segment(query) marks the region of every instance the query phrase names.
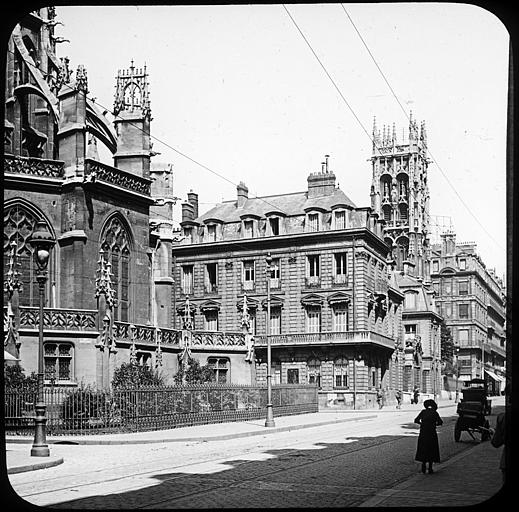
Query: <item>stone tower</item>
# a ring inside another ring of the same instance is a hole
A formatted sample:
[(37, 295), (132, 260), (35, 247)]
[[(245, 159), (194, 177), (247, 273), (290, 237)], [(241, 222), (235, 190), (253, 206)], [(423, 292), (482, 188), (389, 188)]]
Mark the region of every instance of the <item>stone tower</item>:
[(373, 126), (372, 176), (371, 197), (372, 208), (385, 221), (384, 238), (392, 248), (392, 256), (396, 265), (396, 269), (410, 275), (429, 281), (430, 274), (429, 263), (429, 194), (427, 176), (428, 161), (427, 156), (427, 140), (425, 122), (422, 121), (419, 129), (410, 112), (408, 133), (406, 138), (404, 133), (402, 143), (397, 142), (395, 123), (392, 128), (384, 126), (382, 132), (377, 128), (375, 119)]
[(150, 137), (150, 130), (151, 114), (148, 87), (148, 76), (146, 68), (136, 68), (132, 60), (129, 69), (118, 71), (114, 106), (115, 124), (117, 136), (117, 151), (114, 155), (114, 166), (118, 168), (141, 177), (150, 178), (150, 157), (154, 155)]

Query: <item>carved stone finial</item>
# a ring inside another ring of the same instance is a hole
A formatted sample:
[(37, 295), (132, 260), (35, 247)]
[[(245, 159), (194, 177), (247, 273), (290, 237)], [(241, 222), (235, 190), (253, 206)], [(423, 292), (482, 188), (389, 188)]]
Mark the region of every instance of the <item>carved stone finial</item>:
[(78, 65), (78, 67), (76, 73), (76, 86), (75, 86), (78, 91), (83, 91), (86, 95), (88, 92), (88, 86), (87, 73), (86, 68), (82, 65)]

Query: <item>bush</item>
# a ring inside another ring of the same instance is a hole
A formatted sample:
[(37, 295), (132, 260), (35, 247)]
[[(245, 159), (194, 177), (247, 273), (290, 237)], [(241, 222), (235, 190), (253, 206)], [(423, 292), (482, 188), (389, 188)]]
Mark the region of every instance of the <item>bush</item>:
[(119, 368), (115, 369), (111, 384), (113, 388), (138, 388), (144, 386), (159, 386), (164, 385), (164, 377), (156, 371), (146, 366), (142, 366), (132, 363), (123, 363)]
[(94, 425), (103, 425), (111, 410), (110, 398), (105, 392), (96, 390), (89, 385), (86, 386), (82, 385), (68, 394), (64, 399), (61, 405), (61, 416), (63, 420), (64, 428), (73, 429), (83, 428)]
[[(211, 367), (208, 365), (201, 366), (198, 360), (191, 357), (189, 357), (185, 376), (186, 384), (196, 384), (214, 382), (214, 373)], [(177, 384), (182, 384), (183, 380), (183, 371), (182, 366), (174, 377), (174, 382)]]
[(26, 376), (22, 367), (18, 364), (14, 365), (8, 365), (4, 364), (4, 384), (5, 388), (22, 387), (26, 388), (37, 387), (37, 376), (33, 371), (30, 376)]

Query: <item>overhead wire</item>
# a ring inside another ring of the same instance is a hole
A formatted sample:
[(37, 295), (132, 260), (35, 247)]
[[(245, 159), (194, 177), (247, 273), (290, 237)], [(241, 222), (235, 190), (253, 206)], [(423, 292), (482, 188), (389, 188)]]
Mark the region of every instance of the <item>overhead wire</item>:
[[(376, 141), (369, 133), (349, 102), (346, 99), (336, 82), (326, 68), (302, 30), (297, 23), (287, 8), (285, 4), (282, 5), (286, 13), (309, 48), (330, 81), (364, 132), (368, 137), (372, 143), (374, 148), (377, 150), (380, 156), (386, 156), (381, 150)], [(411, 121), (401, 104), (386, 78), (386, 83), (387, 83), (404, 112), (409, 121)], [(443, 171), (434, 158), (430, 151), (426, 145), (426, 150), (438, 167), (439, 171), (445, 176)], [(494, 239), (476, 218), (477, 222), (482, 228), (494, 241), (498, 245), (502, 248), (498, 242)], [(424, 212), (430, 224), (438, 226), (436, 223), (432, 222), (431, 216), (428, 212)], [(414, 197), (415, 201), (418, 199), (414, 191), (410, 187), (409, 190), (410, 194)], [(468, 210), (468, 207), (451, 184), (457, 195)], [(375, 62), (380, 71), (380, 66)], [(474, 216), (474, 215), (469, 208), (469, 212)], [(449, 183), (448, 177), (446, 178)]]
[[(147, 132), (139, 126), (127, 120), (124, 120), (130, 125), (147, 134), (150, 138), (175, 152), (186, 159), (219, 177), (225, 181), (237, 187), (238, 185), (222, 174), (214, 170), (171, 145), (148, 132)], [(108, 107), (98, 102), (96, 97), (87, 96), (85, 92), (85, 97), (101, 108), (106, 112), (110, 112), (116, 119), (121, 117), (117, 115)], [(254, 194), (253, 199), (258, 199), (286, 215), (286, 212), (281, 208)], [(24, 63), (29, 65), (43, 74), (41, 70), (37, 66), (25, 60)], [(66, 87), (72, 91), (75, 89), (65, 82), (60, 87)], [(15, 52), (9, 49), (8, 52), (16, 56)], [(218, 203), (200, 203), (203, 204), (220, 204)]]
[[(373, 54), (343, 3), (340, 4), (345, 13), (375, 65), (391, 92), (404, 114), (409, 122), (411, 121), (410, 117), (388, 80), (375, 58)], [(428, 146), (427, 145), (426, 150), (433, 161), (444, 178), (468, 212), (476, 221), (485, 233), (502, 249), (503, 249), (501, 245), (488, 231), (469, 207), (452, 183), (435, 158)]]

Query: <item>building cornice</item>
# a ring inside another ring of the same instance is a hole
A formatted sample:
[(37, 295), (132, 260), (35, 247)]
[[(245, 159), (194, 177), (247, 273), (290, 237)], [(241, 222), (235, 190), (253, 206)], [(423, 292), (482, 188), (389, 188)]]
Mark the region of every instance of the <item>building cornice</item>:
[(388, 253), (388, 247), (383, 240), (366, 228), (352, 228), (341, 230), (331, 230), (315, 232), (287, 234), (272, 236), (226, 240), (212, 242), (178, 245), (173, 247), (174, 253), (178, 256), (194, 254), (203, 255), (218, 253), (257, 251), (263, 252), (266, 250), (283, 249), (306, 246), (316, 244), (327, 244), (336, 241), (353, 241), (353, 237), (358, 243), (361, 239), (366, 243), (370, 242), (383, 253)]

